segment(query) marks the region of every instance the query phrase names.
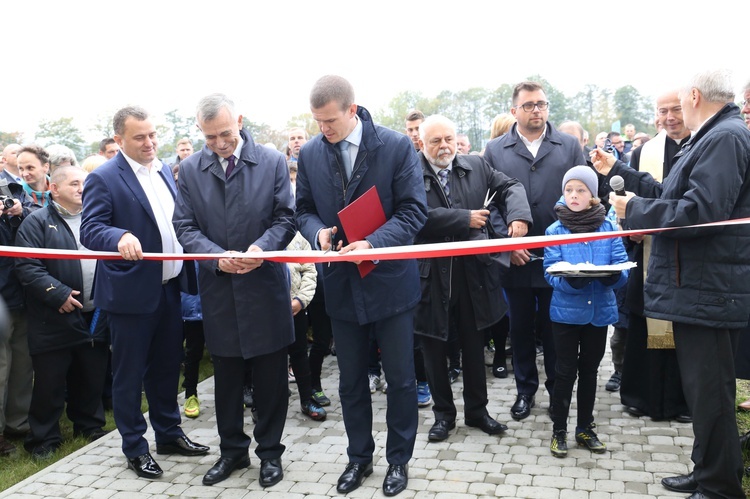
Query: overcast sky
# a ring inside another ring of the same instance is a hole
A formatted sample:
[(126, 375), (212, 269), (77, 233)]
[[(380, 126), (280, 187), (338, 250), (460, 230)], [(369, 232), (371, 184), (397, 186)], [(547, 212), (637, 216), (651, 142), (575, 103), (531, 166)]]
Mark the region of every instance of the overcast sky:
[(189, 115), (202, 95), (222, 91), (235, 100), (242, 115), (281, 129), (290, 117), (309, 111), (307, 98), (313, 82), (325, 73), (341, 74), (353, 83), (359, 104), (376, 112), (401, 91), (412, 90), (433, 98), (441, 90), (462, 90), (473, 87), (493, 88), (537, 73), (571, 97), (587, 84), (613, 89), (629, 84), (651, 97), (682, 82), (699, 69), (726, 67), (733, 70), (737, 89), (750, 77), (745, 30), (746, 3), (719, 0), (692, 6), (687, 2), (653, 0), (649, 2), (460, 0), (300, 1), (164, 0), (94, 1), (23, 0), (2, 3), (0, 31), (5, 57), (0, 88), (0, 131), (23, 131), (29, 141), (39, 120), (72, 117), (84, 133), (99, 117), (110, 116), (123, 105), (138, 104), (158, 115), (176, 108)]

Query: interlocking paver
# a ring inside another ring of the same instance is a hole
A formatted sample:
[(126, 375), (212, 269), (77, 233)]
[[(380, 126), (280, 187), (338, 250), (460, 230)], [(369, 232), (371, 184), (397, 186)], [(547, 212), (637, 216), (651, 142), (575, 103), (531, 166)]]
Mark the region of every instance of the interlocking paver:
[[(458, 411), (457, 426), (446, 442), (428, 443), (426, 435), (435, 419), (430, 408), (420, 408), (418, 434), (410, 470), (409, 487), (398, 499), (449, 499), (494, 497), (556, 499), (651, 499), (682, 496), (666, 491), (660, 484), (661, 478), (691, 470), (692, 429), (690, 424), (635, 418), (624, 412), (618, 394), (603, 390), (612, 369), (608, 350), (599, 373), (596, 412), (597, 431), (609, 450), (599, 456), (576, 446), (572, 435), (577, 406), (573, 403), (569, 425), (569, 457), (560, 460), (548, 454), (552, 425), (546, 412), (550, 400), (543, 388), (536, 395), (536, 406), (527, 420), (513, 421), (508, 411), (516, 396), (512, 377), (499, 380), (488, 374), (489, 413), (510, 427), (504, 435), (491, 436), (463, 424), (462, 377), (453, 385)], [(105, 499), (158, 499), (170, 497), (202, 497), (228, 499), (318, 498), (336, 496), (337, 479), (348, 460), (346, 454), (347, 441), (337, 394), (338, 375), (335, 357), (327, 357), (324, 367), (324, 389), (332, 400), (326, 422), (313, 422), (300, 413), (298, 395), (293, 384), (283, 443), (288, 447), (282, 459), (286, 475), (278, 485), (266, 490), (258, 482), (259, 461), (250, 445), (251, 468), (234, 472), (230, 478), (212, 487), (202, 486), (202, 477), (219, 457), (212, 378), (200, 384), (201, 416), (194, 420), (184, 419), (183, 428), (191, 439), (212, 446), (208, 457), (155, 456), (165, 472), (161, 480), (148, 481), (137, 478), (126, 466), (116, 431), (76, 452), (8, 490), (0, 492), (0, 498), (37, 499), (59, 497)], [(386, 442), (385, 395), (373, 394), (374, 473), (349, 498), (380, 498), (387, 464), (384, 447)], [(246, 431), (251, 436), (253, 426), (249, 411), (245, 417)], [(543, 379), (542, 357), (536, 362)], [(146, 437), (153, 444), (153, 431), (149, 428)]]

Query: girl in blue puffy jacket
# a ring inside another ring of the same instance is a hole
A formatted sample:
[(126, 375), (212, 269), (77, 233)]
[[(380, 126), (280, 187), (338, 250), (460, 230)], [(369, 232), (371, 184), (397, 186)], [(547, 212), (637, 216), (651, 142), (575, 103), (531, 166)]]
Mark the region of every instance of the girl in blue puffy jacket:
[[(553, 457), (567, 456), (567, 421), (575, 381), (578, 376), (576, 442), (596, 453), (604, 453), (607, 447), (597, 438), (593, 416), (599, 365), (605, 351), (608, 326), (618, 319), (618, 311), (614, 290), (627, 283), (627, 270), (605, 277), (564, 277), (545, 274), (545, 278), (553, 288), (550, 312), (556, 355), (556, 378), (550, 402), (550, 414), (553, 421), (553, 435), (550, 448)], [(559, 219), (545, 230), (547, 235), (561, 235), (575, 233), (617, 231), (616, 224), (607, 214), (598, 197), (598, 180), (593, 168), (586, 166), (575, 166), (566, 173), (562, 181), (563, 195), (554, 208)], [(606, 265), (627, 262), (627, 255), (620, 236), (600, 240), (545, 247), (544, 269), (558, 262)]]

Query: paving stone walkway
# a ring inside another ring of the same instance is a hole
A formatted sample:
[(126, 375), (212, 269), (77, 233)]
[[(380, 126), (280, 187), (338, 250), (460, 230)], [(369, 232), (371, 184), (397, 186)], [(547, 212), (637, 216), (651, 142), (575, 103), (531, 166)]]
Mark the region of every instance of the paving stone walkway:
[[(624, 412), (617, 393), (606, 392), (604, 385), (613, 371), (608, 348), (600, 370), (595, 417), (599, 435), (609, 448), (605, 454), (597, 455), (573, 446), (565, 460), (552, 457), (549, 452), (552, 424), (547, 414), (549, 398), (541, 389), (530, 417), (518, 423), (510, 418), (509, 410), (516, 397), (512, 373), (506, 380), (492, 377), (488, 368), (489, 413), (510, 427), (503, 436), (490, 436), (462, 424), (461, 378), (453, 385), (459, 412), (457, 427), (446, 442), (428, 444), (427, 433), (434, 420), (430, 408), (420, 408), (419, 428), (414, 455), (409, 468), (409, 487), (398, 498), (470, 498), (493, 497), (553, 499), (621, 499), (685, 497), (665, 490), (660, 484), (662, 477), (686, 473), (691, 469), (692, 425), (631, 417)], [(346, 439), (337, 392), (338, 374), (335, 357), (328, 357), (324, 365), (324, 390), (332, 400), (325, 423), (313, 422), (301, 414), (295, 386), (282, 442), (288, 447), (283, 457), (285, 477), (278, 485), (265, 490), (258, 484), (258, 461), (251, 443), (251, 468), (234, 472), (230, 479), (213, 486), (202, 486), (201, 479), (218, 457), (219, 438), (216, 434), (212, 377), (200, 384), (201, 416), (194, 420), (184, 418), (182, 427), (191, 439), (212, 447), (208, 457), (156, 456), (152, 430), (147, 433), (153, 454), (165, 472), (158, 482), (140, 479), (127, 467), (116, 431), (72, 454), (0, 494), (0, 498), (95, 498), (157, 499), (171, 497), (217, 498), (308, 498), (337, 496), (336, 482), (346, 463)], [(381, 486), (387, 466), (384, 456), (386, 396), (379, 392), (373, 395), (375, 443), (374, 474), (364, 480), (363, 486), (349, 496), (357, 498), (384, 497)], [(575, 425), (575, 402), (569, 420), (569, 437)], [(248, 410), (245, 419), (248, 435), (252, 432), (253, 424)], [(542, 356), (536, 362), (543, 374)]]

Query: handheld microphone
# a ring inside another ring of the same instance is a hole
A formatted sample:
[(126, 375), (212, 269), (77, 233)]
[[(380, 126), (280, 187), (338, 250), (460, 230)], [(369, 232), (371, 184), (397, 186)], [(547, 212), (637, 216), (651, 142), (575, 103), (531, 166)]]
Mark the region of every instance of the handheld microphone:
[[(617, 196), (626, 196), (624, 179), (620, 175), (615, 175), (611, 177), (609, 184)], [(618, 219), (620, 226), (624, 228), (625, 224), (625, 219)]]
[(612, 188), (616, 195), (621, 196), (626, 196), (625, 187), (625, 183), (623, 178), (619, 175), (615, 175), (611, 177), (609, 184), (611, 188)]

